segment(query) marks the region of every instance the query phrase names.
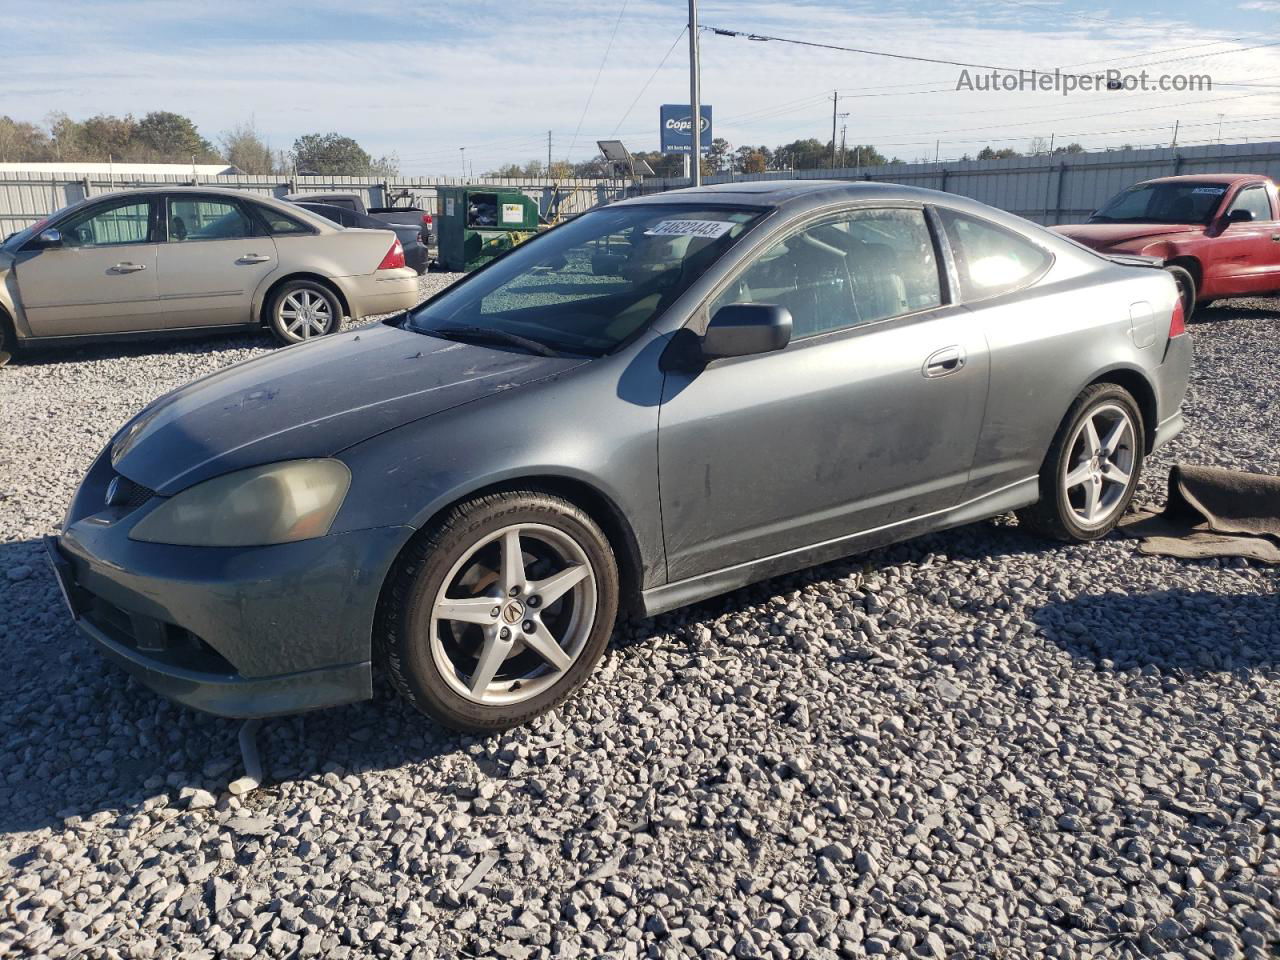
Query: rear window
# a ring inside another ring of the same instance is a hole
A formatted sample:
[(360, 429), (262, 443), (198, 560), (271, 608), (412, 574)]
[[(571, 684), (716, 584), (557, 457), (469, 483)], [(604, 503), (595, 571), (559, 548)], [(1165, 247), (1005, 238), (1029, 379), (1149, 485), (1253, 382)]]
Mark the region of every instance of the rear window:
[(262, 206), (256, 206), (257, 210), (266, 224), (269, 232), (273, 235), (304, 234), (312, 232), (312, 228), (301, 222), (273, 208)]
[(989, 222), (940, 207), (938, 211), (956, 262), (962, 300), (969, 301), (986, 299), (1013, 291), (1034, 281), (1049, 267), (1053, 256), (1024, 237)]

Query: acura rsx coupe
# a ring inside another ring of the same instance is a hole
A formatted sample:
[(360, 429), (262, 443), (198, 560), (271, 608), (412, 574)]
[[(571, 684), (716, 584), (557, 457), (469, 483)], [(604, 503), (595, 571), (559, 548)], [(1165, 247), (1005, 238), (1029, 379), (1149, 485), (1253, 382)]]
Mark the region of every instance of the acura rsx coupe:
[(226, 368), (158, 399), (124, 427), (91, 466), (49, 551), (75, 619), (103, 650), (164, 695), (213, 713), (247, 718), (367, 699), (377, 663), (412, 704), (447, 725), (476, 732), (508, 728), (551, 708), (586, 681), (620, 614), (649, 616), (777, 574), (946, 527), (1016, 510), (1025, 529), (1081, 542), (1108, 534), (1132, 497), (1146, 455), (1178, 433), (1192, 350), (1173, 279), (1151, 259), (1109, 259), (1015, 217), (953, 195), (888, 185), (811, 182), (742, 182), (640, 198), (597, 209), (531, 240), (403, 315)]

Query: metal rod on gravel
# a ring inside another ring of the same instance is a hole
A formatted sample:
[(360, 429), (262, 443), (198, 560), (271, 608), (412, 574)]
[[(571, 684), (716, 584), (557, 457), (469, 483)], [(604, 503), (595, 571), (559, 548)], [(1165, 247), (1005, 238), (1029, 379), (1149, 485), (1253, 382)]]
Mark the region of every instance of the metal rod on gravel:
[(256, 735), (261, 724), (261, 718), (254, 718), (245, 721), (240, 730), (239, 740), (245, 771), (245, 775), (229, 784), (228, 789), (233, 795), (240, 796), (252, 791), (260, 785), (263, 779), (263, 770), (256, 740)]

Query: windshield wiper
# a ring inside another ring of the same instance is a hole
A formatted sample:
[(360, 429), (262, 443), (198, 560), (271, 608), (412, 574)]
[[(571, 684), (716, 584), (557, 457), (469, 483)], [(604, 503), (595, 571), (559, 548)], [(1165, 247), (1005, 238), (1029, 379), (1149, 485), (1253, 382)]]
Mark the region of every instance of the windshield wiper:
[(476, 326), (450, 326), (441, 328), (428, 328), (423, 331), (444, 338), (464, 342), (489, 343), (503, 343), (519, 347), (541, 356), (554, 357), (560, 355), (557, 351), (539, 341), (503, 330)]

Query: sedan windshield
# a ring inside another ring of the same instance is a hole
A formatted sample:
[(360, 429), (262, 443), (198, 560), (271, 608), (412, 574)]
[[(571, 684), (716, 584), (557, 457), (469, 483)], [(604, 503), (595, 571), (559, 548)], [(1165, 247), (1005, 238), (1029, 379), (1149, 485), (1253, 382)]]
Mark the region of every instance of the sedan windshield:
[(1135, 185), (1114, 197), (1089, 218), (1091, 223), (1208, 223), (1227, 189), (1227, 184), (1210, 182), (1159, 182)]
[(763, 211), (738, 208), (648, 204), (610, 207), (589, 212), (520, 247), (486, 269), (409, 312), (405, 325), (415, 331), (453, 339), (518, 346), (521, 339), (552, 351), (592, 355), (607, 354), (645, 328), (741, 236)]

